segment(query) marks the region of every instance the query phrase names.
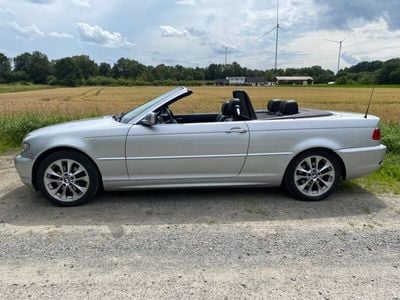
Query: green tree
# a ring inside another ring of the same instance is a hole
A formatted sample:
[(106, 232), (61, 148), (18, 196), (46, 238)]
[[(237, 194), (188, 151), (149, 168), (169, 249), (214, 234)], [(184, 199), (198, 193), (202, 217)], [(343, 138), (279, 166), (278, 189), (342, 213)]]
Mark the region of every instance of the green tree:
[(135, 60), (128, 59), (124, 58), (120, 58), (115, 65), (114, 65), (112, 70), (115, 77), (119, 78), (119, 77), (136, 79), (139, 76), (143, 73), (146, 67), (142, 64)]
[(98, 67), (97, 63), (90, 59), (90, 57), (86, 55), (81, 55), (77, 56), (73, 56), (72, 58), (74, 61), (76, 66), (80, 69), (80, 73), (83, 78), (87, 80), (90, 77), (98, 75)]
[(400, 71), (400, 59), (398, 58), (396, 59), (392, 59), (387, 61), (383, 63), (383, 68), (378, 71), (377, 79), (378, 83), (383, 84), (391, 84), (400, 83), (396, 81), (397, 76), (396, 74), (399, 69)]
[(99, 75), (102, 76), (107, 77), (111, 75), (111, 68), (110, 64), (106, 63), (102, 62), (104, 63), (100, 63), (99, 68)]
[(25, 73), (28, 80), (34, 83), (38, 84), (42, 83), (46, 83), (46, 79), (50, 74), (50, 63), (46, 55), (35, 50), (32, 54), (26, 52), (14, 58), (14, 72), (21, 74), (18, 76), (23, 77), (23, 73)]
[(220, 79), (224, 77), (223, 70), (223, 66), (219, 64), (210, 64), (204, 71), (204, 78), (207, 80), (211, 80)]
[(80, 84), (81, 84), (82, 80), (81, 70), (80, 69), (77, 65), (74, 59), (70, 57), (66, 57), (56, 61), (55, 64), (55, 75), (59, 83), (69, 86), (76, 86)]
[(10, 81), (11, 69), (11, 63), (9, 58), (7, 57), (2, 53), (0, 53), (0, 83), (6, 83)]

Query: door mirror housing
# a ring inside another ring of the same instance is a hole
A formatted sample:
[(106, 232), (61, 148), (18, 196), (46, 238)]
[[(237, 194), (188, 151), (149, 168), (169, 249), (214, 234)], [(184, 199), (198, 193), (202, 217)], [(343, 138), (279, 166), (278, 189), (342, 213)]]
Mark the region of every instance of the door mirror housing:
[(149, 112), (151, 113), (147, 113), (143, 119), (141, 120), (141, 124), (145, 125), (146, 126), (152, 126), (156, 124), (157, 122), (157, 113), (153, 112)]

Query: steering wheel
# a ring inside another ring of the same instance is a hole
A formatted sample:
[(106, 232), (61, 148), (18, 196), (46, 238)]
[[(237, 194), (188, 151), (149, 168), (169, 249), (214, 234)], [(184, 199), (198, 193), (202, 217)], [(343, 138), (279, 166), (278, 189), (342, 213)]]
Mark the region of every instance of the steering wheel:
[(174, 116), (172, 112), (169, 108), (168, 105), (160, 110), (159, 115), (162, 119), (163, 117), (161, 115), (166, 113), (168, 120), (164, 120), (163, 118), (163, 123), (177, 123), (177, 122), (174, 118)]

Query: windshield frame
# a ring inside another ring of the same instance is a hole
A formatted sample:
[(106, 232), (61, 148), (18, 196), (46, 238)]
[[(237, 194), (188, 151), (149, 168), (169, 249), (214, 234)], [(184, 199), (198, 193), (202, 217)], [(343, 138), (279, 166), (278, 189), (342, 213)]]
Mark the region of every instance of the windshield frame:
[(192, 93), (188, 88), (182, 86), (173, 89), (155, 98), (136, 107), (132, 110), (128, 112), (123, 115), (120, 121), (121, 123), (130, 124), (136, 123), (144, 118), (147, 113), (153, 111), (159, 107), (178, 98), (184, 97)]

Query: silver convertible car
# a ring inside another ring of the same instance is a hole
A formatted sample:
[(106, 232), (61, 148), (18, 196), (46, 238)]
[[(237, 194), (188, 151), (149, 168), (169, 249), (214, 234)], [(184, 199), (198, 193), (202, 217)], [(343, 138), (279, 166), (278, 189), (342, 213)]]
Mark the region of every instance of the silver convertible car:
[(174, 114), (168, 107), (193, 93), (187, 87), (178, 87), (126, 113), (65, 123), (42, 128), (29, 133), (23, 140), (21, 153), (15, 159), (15, 165), (23, 182), (42, 192), (51, 202), (64, 206), (80, 205), (93, 198), (100, 189), (108, 191), (113, 190), (197, 187), (282, 186), (295, 198), (306, 200), (322, 200), (333, 192), (341, 179), (351, 179), (368, 174), (380, 167), (386, 148), (380, 141), (379, 118), (353, 113), (336, 112), (299, 108), (296, 101), (267, 100), (265, 110), (255, 111), (247, 93), (239, 90), (233, 92), (233, 98), (223, 103), (220, 113)]

